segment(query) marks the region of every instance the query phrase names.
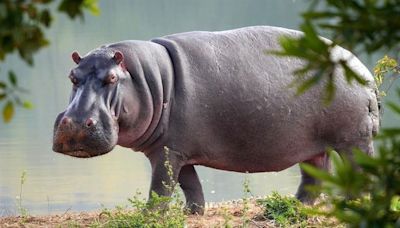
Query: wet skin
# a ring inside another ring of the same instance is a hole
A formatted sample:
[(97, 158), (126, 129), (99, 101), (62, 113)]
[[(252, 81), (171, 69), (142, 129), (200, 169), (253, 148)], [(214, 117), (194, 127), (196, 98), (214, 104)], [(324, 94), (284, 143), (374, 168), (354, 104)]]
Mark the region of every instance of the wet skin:
[[(329, 169), (326, 148), (334, 148), (343, 155), (350, 155), (351, 149), (357, 146), (369, 154), (373, 153), (372, 137), (379, 129), (379, 115), (374, 80), (365, 66), (354, 55), (339, 47), (335, 48), (333, 58), (349, 60), (350, 66), (368, 82), (367, 86), (348, 86), (341, 69), (336, 69), (336, 97), (330, 106), (324, 106), (319, 97), (324, 88), (321, 83), (302, 96), (295, 96), (295, 91), (289, 86), (294, 80), (293, 71), (306, 64), (297, 59), (279, 57), (265, 54), (265, 50), (279, 49), (278, 39), (281, 35), (300, 36), (299, 32), (275, 27), (259, 26), (221, 32), (194, 32), (171, 35), (147, 41), (125, 41), (103, 46), (90, 52), (82, 58), (75, 51), (71, 57), (77, 65), (69, 75), (73, 87), (69, 105), (57, 118), (54, 126), (53, 151), (76, 157), (93, 157), (107, 153), (117, 145), (143, 152), (148, 158), (152, 167), (152, 178), (150, 190), (166, 197), (172, 193), (163, 183), (169, 184), (170, 178), (164, 164), (167, 158), (170, 162), (173, 173), (172, 180), (179, 183), (185, 194), (187, 205), (191, 212), (200, 214), (204, 213), (204, 196), (194, 165), (201, 165), (214, 168), (239, 172), (257, 172), (280, 171), (300, 162), (306, 162), (322, 169)], [(315, 196), (308, 193), (303, 186), (319, 183), (304, 172), (296, 196), (305, 203), (313, 203)]]

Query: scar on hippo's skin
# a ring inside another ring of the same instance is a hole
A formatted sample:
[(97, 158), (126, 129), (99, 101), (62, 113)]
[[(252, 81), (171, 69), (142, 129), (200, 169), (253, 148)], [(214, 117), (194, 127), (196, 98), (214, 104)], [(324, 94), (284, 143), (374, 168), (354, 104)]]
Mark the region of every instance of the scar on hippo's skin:
[(127, 112), (129, 111), (126, 105), (123, 105), (123, 110), (125, 113), (129, 113)]
[(74, 51), (72, 54), (72, 58), (75, 63), (78, 64), (79, 64), (79, 63), (81, 60), (81, 58), (78, 52)]

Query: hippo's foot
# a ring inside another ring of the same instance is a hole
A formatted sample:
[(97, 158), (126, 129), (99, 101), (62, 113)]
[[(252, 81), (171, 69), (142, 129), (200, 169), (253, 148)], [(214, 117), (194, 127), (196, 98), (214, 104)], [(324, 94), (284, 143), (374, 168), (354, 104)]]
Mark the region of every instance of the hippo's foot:
[[(299, 200), (303, 203), (309, 205), (313, 205), (316, 199), (319, 195), (321, 193), (317, 192), (310, 191), (306, 190), (307, 186), (318, 186), (320, 185), (320, 181), (311, 176), (307, 173), (301, 169), (301, 182), (296, 194), (296, 198)], [(303, 162), (314, 166), (317, 168), (324, 170), (329, 170), (329, 159), (326, 153), (322, 153), (308, 160), (307, 160)]]
[(194, 214), (203, 215), (204, 211), (205, 202), (201, 184), (197, 174), (192, 164), (191, 165), (183, 166), (179, 174), (179, 179), (180, 186), (185, 194), (186, 200), (186, 206), (187, 210), (190, 214)]
[(296, 198), (304, 204), (308, 205), (312, 205), (314, 204), (317, 197), (318, 197), (317, 194), (315, 194), (311, 193), (304, 189), (299, 189), (297, 193), (296, 194)]
[(199, 205), (195, 203), (187, 203), (186, 207), (185, 205), (185, 210), (186, 214), (200, 215), (204, 215), (204, 205)]

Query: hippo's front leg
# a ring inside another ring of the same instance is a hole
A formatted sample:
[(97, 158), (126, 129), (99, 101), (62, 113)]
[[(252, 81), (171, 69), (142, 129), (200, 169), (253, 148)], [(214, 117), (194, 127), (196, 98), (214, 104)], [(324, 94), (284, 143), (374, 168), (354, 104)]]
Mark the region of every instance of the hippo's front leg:
[(186, 200), (186, 208), (190, 210), (190, 213), (195, 214), (204, 215), (204, 210), (205, 202), (201, 184), (195, 169), (193, 165), (187, 165), (183, 166), (179, 174), (179, 182), (181, 187), (184, 192)]
[(152, 177), (149, 196), (149, 200), (153, 199), (152, 198), (152, 192), (154, 192), (160, 196), (165, 196), (170, 197), (176, 184), (178, 180), (178, 176), (182, 167), (184, 163), (183, 162), (182, 157), (174, 153), (169, 152), (169, 150), (166, 151), (161, 149), (161, 150), (153, 152), (147, 155), (150, 161), (152, 169)]

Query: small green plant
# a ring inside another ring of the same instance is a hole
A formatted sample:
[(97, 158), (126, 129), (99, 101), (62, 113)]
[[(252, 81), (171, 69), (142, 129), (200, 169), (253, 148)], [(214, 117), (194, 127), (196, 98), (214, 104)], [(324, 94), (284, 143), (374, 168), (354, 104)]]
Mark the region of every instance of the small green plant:
[(229, 228), (233, 227), (231, 223), (232, 223), (233, 215), (229, 212), (227, 208), (223, 208), (222, 215), (224, 219), (223, 223), (223, 227), (228, 228)]
[[(115, 211), (104, 209), (102, 214), (106, 216), (105, 223), (97, 222), (91, 226), (96, 227), (126, 227), (145, 228), (184, 227), (186, 217), (183, 208), (183, 202), (178, 191), (174, 190), (175, 182), (173, 179), (173, 175), (172, 166), (167, 158), (164, 165), (170, 178), (169, 183), (164, 183), (164, 186), (174, 194), (170, 197), (160, 196), (153, 192), (150, 200), (146, 202), (146, 200), (141, 197), (141, 193), (137, 192), (133, 198), (128, 199), (130, 207), (117, 207)], [(164, 151), (168, 159), (169, 148), (165, 148)]]
[(183, 227), (186, 220), (181, 203), (170, 203), (168, 208), (159, 207), (159, 205), (163, 205), (171, 201), (171, 197), (158, 196), (157, 194), (153, 193), (152, 198), (148, 203), (144, 198), (140, 198), (140, 193), (137, 193), (133, 198), (129, 199), (130, 207), (118, 207), (113, 211), (107, 209), (103, 210), (102, 215), (106, 215), (104, 223), (98, 222), (92, 225), (94, 227), (125, 227), (146, 228), (179, 227)]
[(264, 208), (264, 215), (267, 219), (274, 220), (277, 225), (285, 227), (292, 225), (304, 227), (307, 223), (308, 216), (301, 202), (296, 199), (295, 197), (283, 196), (276, 192), (271, 193), (273, 194), (263, 199), (259, 200), (256, 202)]
[(25, 170), (24, 170), (21, 175), (20, 178), (20, 189), (19, 196), (17, 196), (17, 206), (18, 212), (22, 218), (27, 218), (29, 214), (27, 209), (25, 207), (24, 208), (22, 203), (23, 199), (23, 185), (24, 185), (26, 180), (26, 176), (27, 174)]
[(242, 198), (243, 202), (242, 215), (242, 219), (243, 223), (242, 226), (243, 228), (248, 227), (250, 220), (248, 213), (249, 213), (249, 198), (251, 195), (250, 186), (250, 182), (246, 172), (246, 176), (243, 182), (243, 196)]

